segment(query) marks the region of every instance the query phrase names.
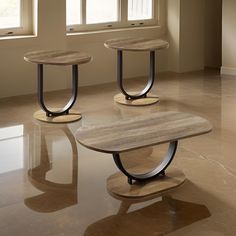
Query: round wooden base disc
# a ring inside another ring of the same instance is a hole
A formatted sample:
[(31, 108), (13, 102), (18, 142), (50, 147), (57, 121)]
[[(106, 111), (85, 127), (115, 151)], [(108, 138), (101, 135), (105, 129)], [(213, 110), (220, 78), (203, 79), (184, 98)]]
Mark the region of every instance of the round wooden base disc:
[[(46, 116), (46, 115), (45, 111), (41, 110), (38, 111), (33, 114), (34, 118), (40, 121), (41, 121), (49, 123), (69, 123), (77, 121), (81, 119), (82, 117), (80, 113), (76, 110), (74, 110), (72, 109), (68, 115), (64, 115), (51, 117)], [(58, 109), (49, 109), (52, 111), (56, 111), (60, 109)]]
[(127, 100), (123, 94), (121, 93), (114, 96), (114, 101), (120, 104), (130, 106), (143, 106), (152, 105), (158, 102), (159, 102), (159, 98), (155, 95), (150, 94), (145, 98), (136, 99), (132, 100)]
[(179, 187), (181, 185), (185, 182), (186, 178), (183, 172), (175, 168), (170, 167), (166, 172), (166, 176), (160, 176), (150, 180), (144, 182), (140, 182), (134, 181), (133, 185), (128, 184), (127, 179), (127, 178), (123, 173), (119, 172), (109, 177), (107, 181), (107, 188), (109, 192), (113, 195), (118, 197), (133, 198), (139, 198), (150, 197), (151, 195), (155, 195), (162, 194), (165, 192), (172, 190), (175, 188)]

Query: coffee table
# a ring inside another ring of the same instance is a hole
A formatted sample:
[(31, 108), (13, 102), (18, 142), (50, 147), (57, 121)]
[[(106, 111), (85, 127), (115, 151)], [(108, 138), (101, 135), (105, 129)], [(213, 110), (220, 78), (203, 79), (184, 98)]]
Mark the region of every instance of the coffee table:
[[(173, 160), (178, 146), (178, 141), (195, 136), (202, 135), (211, 131), (213, 126), (205, 119), (191, 114), (169, 111), (171, 112), (159, 112), (122, 120), (108, 124), (96, 126), (84, 127), (79, 128), (76, 133), (76, 140), (84, 146), (88, 148), (99, 152), (110, 153), (113, 155), (114, 162), (119, 169), (128, 179), (129, 184), (145, 182), (149, 180), (157, 180), (161, 176), (166, 176), (166, 170)], [(154, 169), (146, 173), (138, 174), (130, 173), (124, 166), (121, 159), (120, 154), (126, 152), (151, 146), (163, 144), (164, 143), (169, 143), (169, 148), (162, 162)], [(180, 180), (178, 185), (183, 182), (184, 178), (183, 177), (178, 171), (174, 170), (172, 177), (178, 176), (182, 176), (179, 180)], [(119, 179), (120, 173), (119, 176), (115, 175), (109, 180), (114, 181), (112, 185), (116, 184), (120, 185), (113, 179)], [(166, 187), (162, 186), (162, 192)], [(110, 186), (111, 190), (114, 187)]]

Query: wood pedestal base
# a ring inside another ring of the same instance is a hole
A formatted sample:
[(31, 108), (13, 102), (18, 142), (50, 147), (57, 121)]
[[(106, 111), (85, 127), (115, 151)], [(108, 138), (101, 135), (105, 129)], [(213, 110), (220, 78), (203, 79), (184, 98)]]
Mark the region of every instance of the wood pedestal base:
[[(34, 118), (40, 121), (42, 121), (48, 123), (69, 123), (77, 121), (81, 119), (82, 117), (80, 113), (76, 110), (71, 109), (69, 114), (65, 115), (49, 117), (47, 116), (46, 115), (45, 111), (41, 110), (38, 111), (33, 114)], [(52, 111), (56, 111), (60, 109), (58, 109), (49, 109)]]
[(128, 185), (127, 178), (123, 173), (119, 172), (109, 177), (107, 181), (107, 188), (109, 192), (113, 195), (118, 197), (133, 198), (138, 198), (149, 197), (152, 195), (157, 195), (171, 190), (180, 186), (185, 182), (186, 178), (183, 172), (175, 168), (169, 167), (166, 172), (166, 176), (160, 176), (145, 182), (136, 182), (132, 185)]
[[(152, 105), (158, 102), (159, 102), (159, 98), (155, 95), (150, 94), (145, 98), (136, 99), (132, 100), (127, 100), (123, 94), (121, 93), (114, 96), (114, 101), (118, 103), (123, 105), (134, 106), (143, 106)], [(134, 92), (133, 94), (135, 94)]]

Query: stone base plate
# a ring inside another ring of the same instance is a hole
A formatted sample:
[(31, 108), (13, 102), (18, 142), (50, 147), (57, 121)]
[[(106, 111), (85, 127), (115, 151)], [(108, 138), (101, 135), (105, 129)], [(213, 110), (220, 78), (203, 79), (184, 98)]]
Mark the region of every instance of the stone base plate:
[[(130, 106), (143, 106), (152, 105), (158, 102), (159, 102), (159, 97), (156, 95), (150, 94), (145, 98), (136, 99), (132, 100), (127, 100), (123, 94), (121, 93), (114, 96), (114, 101), (120, 104)], [(131, 93), (134, 94), (136, 93)]]
[[(80, 113), (76, 110), (74, 110), (72, 109), (68, 115), (64, 115), (51, 117), (46, 116), (46, 115), (45, 111), (41, 110), (38, 111), (33, 114), (34, 118), (40, 121), (42, 121), (48, 123), (69, 123), (77, 121), (81, 119), (82, 117)], [(55, 109), (50, 109), (48, 110), (55, 111), (59, 110), (61, 109), (57, 109), (53, 108)]]
[(119, 172), (109, 177), (107, 181), (107, 188), (110, 193), (115, 196), (119, 197), (132, 198), (137, 198), (136, 199), (140, 198), (149, 197), (153, 195), (159, 195), (174, 189), (180, 186), (185, 182), (186, 178), (183, 172), (175, 168), (170, 167), (166, 172), (166, 176), (160, 176), (150, 180), (144, 182), (140, 182), (134, 181), (133, 185), (129, 185), (127, 181), (127, 178), (123, 173)]

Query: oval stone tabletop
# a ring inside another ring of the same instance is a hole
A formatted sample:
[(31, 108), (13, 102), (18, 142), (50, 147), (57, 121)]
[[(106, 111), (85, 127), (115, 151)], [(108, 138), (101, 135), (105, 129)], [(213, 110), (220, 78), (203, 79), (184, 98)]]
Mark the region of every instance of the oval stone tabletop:
[(101, 126), (82, 127), (77, 130), (76, 135), (77, 140), (83, 145), (90, 149), (107, 153), (119, 153), (145, 147), (174, 141), (199, 135), (207, 133), (212, 130), (211, 124), (205, 119), (194, 115), (176, 112), (157, 112), (159, 113), (150, 114), (127, 119), (122, 120)]
[(74, 65), (87, 63), (91, 61), (92, 57), (89, 55), (85, 53), (76, 51), (56, 50), (52, 51), (36, 51), (27, 53), (23, 56), (25, 61), (39, 64), (58, 65)]
[(169, 47), (169, 43), (166, 41), (159, 39), (152, 39), (138, 38), (134, 38), (128, 37), (130, 38), (121, 38), (113, 39), (109, 40), (104, 43), (105, 47), (118, 50), (133, 51), (153, 51), (158, 50), (165, 49)]

